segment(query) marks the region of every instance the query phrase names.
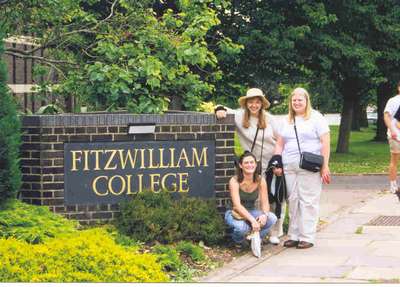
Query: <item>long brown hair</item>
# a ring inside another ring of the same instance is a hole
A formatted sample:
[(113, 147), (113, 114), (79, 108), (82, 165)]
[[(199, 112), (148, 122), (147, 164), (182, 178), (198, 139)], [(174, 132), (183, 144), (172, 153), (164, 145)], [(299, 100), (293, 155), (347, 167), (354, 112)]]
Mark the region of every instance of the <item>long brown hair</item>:
[[(258, 113), (258, 122), (257, 124), (258, 128), (263, 129), (267, 127), (267, 123), (265, 117), (265, 111), (263, 105)], [(245, 111), (242, 123), (242, 126), (245, 128), (249, 128), (250, 124), (250, 111), (247, 107), (247, 98), (245, 105)]]
[[(241, 165), (242, 165), (243, 161), (244, 158), (250, 156), (252, 157), (257, 164), (258, 165), (257, 159), (256, 158), (254, 154), (249, 151), (245, 151), (240, 157), (239, 159), (239, 163), (236, 167), (236, 171), (237, 179), (239, 183), (243, 182), (244, 178), (243, 171), (239, 164)], [(258, 169), (256, 167), (253, 177), (253, 182), (255, 183), (257, 182), (258, 184), (261, 180), (261, 176), (257, 174), (256, 170)]]

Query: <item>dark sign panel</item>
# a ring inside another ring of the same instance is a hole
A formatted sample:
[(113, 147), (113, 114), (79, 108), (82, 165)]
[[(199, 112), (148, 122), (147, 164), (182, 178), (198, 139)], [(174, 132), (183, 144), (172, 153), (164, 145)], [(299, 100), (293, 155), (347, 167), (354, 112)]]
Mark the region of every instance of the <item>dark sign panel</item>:
[(65, 204), (106, 204), (115, 203), (125, 199), (129, 196), (145, 190), (150, 190), (154, 192), (170, 192), (175, 194), (188, 194), (189, 196), (208, 197), (214, 197), (215, 145), (215, 141), (181, 141), (161, 142), (152, 141), (148, 142), (108, 142), (86, 143), (64, 143), (64, 164)]

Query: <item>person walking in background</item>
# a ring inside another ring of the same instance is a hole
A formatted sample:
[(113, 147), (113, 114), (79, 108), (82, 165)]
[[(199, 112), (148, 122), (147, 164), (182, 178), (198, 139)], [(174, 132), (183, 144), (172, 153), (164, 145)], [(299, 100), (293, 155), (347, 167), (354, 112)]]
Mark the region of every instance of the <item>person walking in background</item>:
[(400, 154), (400, 80), (397, 85), (397, 92), (398, 94), (388, 100), (385, 107), (384, 112), (384, 121), (387, 128), (387, 134), (390, 151), (389, 176), (390, 186), (390, 191), (396, 194), (400, 201), (400, 191), (397, 184), (397, 166)]
[[(272, 226), (276, 223), (277, 219), (273, 213), (269, 212), (269, 208), (267, 192), (267, 187), (265, 179), (256, 172), (257, 166), (256, 157), (251, 152), (245, 151), (240, 157), (236, 171), (236, 175), (231, 178), (229, 182), (229, 189), (232, 205), (231, 209), (228, 209), (225, 214), (225, 220), (228, 225), (233, 228), (232, 239), (237, 244), (243, 244), (247, 235), (252, 232), (259, 232), (261, 241), (265, 237)], [(254, 206), (257, 199), (261, 200), (259, 210)]]
[[(284, 242), (284, 247), (296, 247), (300, 249), (310, 248), (314, 245), (316, 230), (319, 218), (319, 204), (322, 187), (322, 183), (330, 183), (329, 157), (330, 153), (330, 132), (328, 124), (325, 118), (317, 111), (312, 109), (309, 94), (305, 89), (300, 87), (293, 90), (289, 98), (289, 112), (280, 129), (276, 146), (275, 153), (282, 156), (283, 169), (285, 173), (288, 196), (289, 216), (289, 227), (288, 234), (290, 239)], [(320, 172), (314, 172), (303, 169), (299, 167), (300, 157), (299, 145), (302, 152), (311, 152), (315, 154), (319, 154), (323, 156), (323, 163)], [(275, 169), (278, 174), (283, 171), (281, 169)], [(298, 131), (296, 137), (295, 127)]]
[[(276, 140), (276, 132), (279, 125), (275, 117), (266, 111), (271, 106), (261, 89), (255, 88), (249, 88), (245, 96), (239, 97), (239, 102), (240, 108), (236, 109), (232, 109), (222, 106), (218, 106), (215, 110), (217, 119), (225, 118), (227, 114), (235, 114), (235, 124), (239, 141), (243, 150), (251, 151), (261, 163), (262, 167), (261, 174), (263, 175), (274, 152)], [(272, 244), (279, 244), (279, 237), (283, 235), (283, 224), (285, 212), (285, 204), (280, 210), (282, 212), (277, 215), (279, 219), (276, 225), (272, 228), (269, 240)], [(275, 211), (275, 202), (270, 208)]]

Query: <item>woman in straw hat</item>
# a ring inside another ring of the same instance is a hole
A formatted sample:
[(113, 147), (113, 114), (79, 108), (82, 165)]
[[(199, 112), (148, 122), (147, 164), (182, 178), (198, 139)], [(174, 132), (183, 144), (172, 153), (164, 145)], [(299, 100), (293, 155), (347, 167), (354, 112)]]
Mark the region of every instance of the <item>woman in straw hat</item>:
[[(236, 109), (232, 109), (222, 106), (218, 106), (215, 110), (217, 119), (225, 118), (227, 114), (235, 114), (235, 123), (238, 137), (243, 150), (251, 151), (256, 156), (258, 161), (261, 161), (262, 171), (263, 175), (273, 154), (276, 141), (277, 129), (279, 124), (275, 118), (265, 110), (271, 105), (260, 88), (251, 88), (247, 91), (246, 95), (239, 98), (239, 102), (240, 108)], [(279, 244), (279, 237), (283, 235), (283, 223), (285, 211), (285, 208), (282, 208), (277, 224), (272, 228), (269, 240), (273, 244)], [(254, 147), (252, 148), (254, 140)]]

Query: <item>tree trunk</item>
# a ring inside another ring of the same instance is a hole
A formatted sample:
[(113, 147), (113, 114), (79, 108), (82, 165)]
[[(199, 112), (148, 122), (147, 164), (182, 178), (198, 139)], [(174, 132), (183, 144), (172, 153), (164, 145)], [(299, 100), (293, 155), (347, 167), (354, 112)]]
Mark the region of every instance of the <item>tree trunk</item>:
[(170, 100), (171, 100), (169, 106), (169, 110), (179, 110), (179, 111), (183, 110), (184, 105), (183, 107), (182, 99), (181, 97), (177, 95), (173, 95)]
[(71, 113), (75, 111), (75, 102), (73, 96), (69, 95), (70, 96), (66, 97), (65, 102), (65, 111), (69, 113)]
[(378, 87), (377, 96), (377, 113), (378, 117), (377, 124), (377, 128), (376, 135), (374, 139), (376, 141), (386, 141), (387, 139), (386, 131), (387, 131), (386, 127), (383, 120), (383, 113), (386, 103), (391, 96), (392, 90), (390, 83), (386, 82), (387, 83), (383, 83)]
[(367, 106), (365, 105), (364, 104), (361, 108), (360, 119), (359, 117), (360, 123), (360, 127), (365, 128), (369, 127), (368, 126), (367, 111)]
[(343, 98), (343, 105), (341, 115), (341, 121), (339, 130), (338, 141), (336, 149), (336, 153), (348, 153), (349, 151), (350, 134), (351, 132), (353, 113), (353, 109), (358, 97), (357, 88), (357, 80), (347, 79), (343, 84), (341, 91)]
[(351, 127), (351, 131), (360, 131), (360, 125), (361, 111), (360, 98), (358, 97), (354, 103), (353, 109), (352, 122)]

